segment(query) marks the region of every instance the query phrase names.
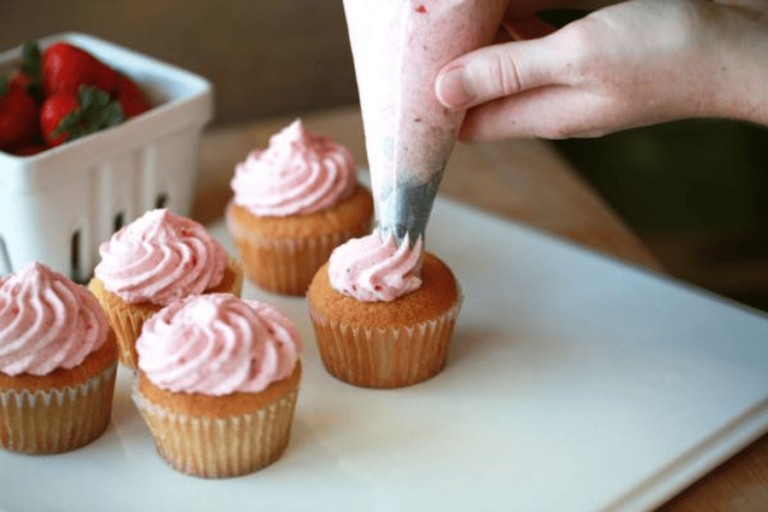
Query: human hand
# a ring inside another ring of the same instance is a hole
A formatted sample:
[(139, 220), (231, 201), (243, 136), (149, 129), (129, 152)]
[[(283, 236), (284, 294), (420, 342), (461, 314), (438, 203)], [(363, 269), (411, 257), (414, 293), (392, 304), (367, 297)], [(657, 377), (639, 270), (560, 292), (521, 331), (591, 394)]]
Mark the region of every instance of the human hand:
[[(436, 80), (436, 94), (446, 107), (460, 109), (470, 107), (459, 135), (461, 141), (488, 141), (511, 137), (539, 136), (552, 139), (601, 135), (613, 131), (687, 117), (720, 116), (742, 118), (768, 124), (768, 94), (763, 86), (768, 80), (768, 67), (763, 56), (768, 55), (768, 0), (730, 0), (728, 6), (697, 0), (633, 0), (601, 9), (543, 38), (484, 48), (455, 60), (443, 69)], [(515, 6), (520, 17), (528, 16), (533, 1)], [(538, 6), (554, 6), (555, 0), (539, 0)]]

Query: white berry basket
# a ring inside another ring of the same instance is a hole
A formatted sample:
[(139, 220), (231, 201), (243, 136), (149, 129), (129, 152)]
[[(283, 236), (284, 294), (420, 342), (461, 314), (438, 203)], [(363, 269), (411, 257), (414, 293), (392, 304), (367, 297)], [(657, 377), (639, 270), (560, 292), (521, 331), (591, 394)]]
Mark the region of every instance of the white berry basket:
[[(66, 33), (39, 40), (41, 51), (54, 41), (65, 41), (86, 50), (103, 62), (134, 79), (148, 95), (153, 106), (150, 111), (115, 126), (32, 156), (22, 157), (0, 152), (0, 275), (15, 271), (31, 261), (40, 261), (80, 282), (87, 280), (98, 262), (98, 247), (120, 227), (132, 221), (147, 210), (162, 206), (182, 215), (189, 215), (193, 201), (199, 142), (203, 126), (211, 119), (213, 112), (213, 95), (210, 83), (199, 76), (114, 44), (84, 34)], [(0, 73), (6, 77), (19, 66), (21, 47), (0, 53)]]

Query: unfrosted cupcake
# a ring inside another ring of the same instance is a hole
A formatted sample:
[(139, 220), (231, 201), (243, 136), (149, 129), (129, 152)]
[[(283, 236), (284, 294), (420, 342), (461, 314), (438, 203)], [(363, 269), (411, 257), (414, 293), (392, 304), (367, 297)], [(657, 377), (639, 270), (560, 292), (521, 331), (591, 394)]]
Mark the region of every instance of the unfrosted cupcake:
[(421, 238), (410, 248), (407, 238), (399, 248), (392, 237), (382, 239), (377, 230), (370, 235), (349, 241), (335, 250), (328, 263), (317, 272), (308, 291), (310, 313), (321, 358), (329, 373), (341, 380), (358, 386), (378, 388), (402, 387), (423, 381), (437, 374), (445, 366), (450, 340), (461, 303), (461, 293), (453, 274), (445, 264), (431, 253), (423, 252)]
[(239, 296), (242, 286), (242, 270), (237, 262), (229, 258), (223, 246), (209, 235), (203, 226), (192, 220), (172, 213), (164, 209), (147, 211), (143, 216), (121, 229), (99, 247), (101, 260), (88, 287), (97, 298), (115, 332), (120, 350), (120, 362), (132, 368), (138, 367), (135, 343), (144, 322), (163, 307), (181, 298), (204, 293), (229, 292)]
[(251, 152), (245, 161), (237, 165), (231, 184), (235, 196), (227, 209), (227, 222), (240, 254), (245, 272), (257, 285), (266, 290), (283, 294), (304, 295), (316, 270), (328, 259), (334, 247), (349, 239), (369, 233), (373, 213), (373, 204), (370, 192), (356, 182), (356, 166), (349, 151), (329, 138), (311, 133), (298, 120), (271, 138), (268, 150)]
[(298, 333), (292, 323), (273, 306), (255, 301), (239, 299), (229, 294), (211, 294), (184, 299), (166, 307), (148, 321), (137, 343), (140, 371), (133, 397), (153, 436), (158, 453), (175, 470), (200, 477), (221, 478), (251, 473), (272, 463), (280, 457), (288, 444), (301, 373), (300, 357), (302, 346)]
[(86, 288), (75, 284), (62, 275), (39, 263), (31, 263), (13, 274), (0, 278), (0, 447), (14, 451), (35, 454), (59, 453), (75, 449), (93, 441), (103, 433), (110, 421), (117, 362), (117, 350), (114, 336), (98, 303)]

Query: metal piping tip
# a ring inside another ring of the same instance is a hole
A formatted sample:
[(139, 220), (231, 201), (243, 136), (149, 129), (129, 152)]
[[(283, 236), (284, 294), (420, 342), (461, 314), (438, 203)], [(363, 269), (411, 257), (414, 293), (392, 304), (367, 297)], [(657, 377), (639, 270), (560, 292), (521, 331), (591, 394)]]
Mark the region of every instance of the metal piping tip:
[(394, 236), (395, 240), (399, 246), (407, 238), (411, 247), (420, 239), (424, 237), (427, 225), (442, 176), (442, 172), (434, 174), (430, 182), (413, 184), (409, 182), (398, 183), (394, 193), (389, 193), (379, 198), (377, 217), (377, 226), (382, 237), (387, 237), (391, 232)]

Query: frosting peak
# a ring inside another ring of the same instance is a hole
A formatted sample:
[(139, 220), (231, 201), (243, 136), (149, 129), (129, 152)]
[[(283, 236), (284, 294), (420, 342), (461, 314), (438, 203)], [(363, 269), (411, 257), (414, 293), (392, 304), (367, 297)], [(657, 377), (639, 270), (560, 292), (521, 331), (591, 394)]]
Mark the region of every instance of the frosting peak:
[(26, 373), (39, 376), (45, 375), (58, 368), (70, 369), (80, 364), (88, 355), (101, 347), (106, 340), (109, 329), (106, 318), (97, 301), (86, 288), (75, 284), (61, 274), (40, 263), (32, 262), (15, 273), (0, 278), (0, 371), (11, 376)]
[(166, 305), (179, 298), (201, 293), (210, 288), (217, 286), (221, 281), (228, 263), (228, 257), (223, 247), (207, 233), (202, 225), (190, 219), (176, 215), (165, 209), (147, 211), (143, 216), (114, 234), (111, 239), (100, 246), (101, 261), (95, 269), (95, 276), (102, 281), (105, 288), (129, 303), (147, 301), (160, 305)]
[(422, 285), (420, 277), (423, 245), (421, 237), (416, 242), (413, 248), (409, 248), (409, 240), (407, 235), (398, 248), (392, 232), (383, 240), (378, 230), (365, 237), (351, 240), (335, 249), (330, 258), (328, 271), (331, 285), (339, 292), (363, 302), (390, 302), (417, 289)]
[(270, 138), (269, 147), (263, 151), (257, 150), (250, 153), (244, 162), (237, 164), (231, 184), (235, 203), (248, 209), (253, 214), (263, 216), (284, 216), (296, 214), (308, 214), (326, 209), (353, 192), (356, 182), (356, 168), (349, 150), (327, 137), (315, 134), (305, 128), (299, 119)]
[(208, 294), (190, 297), (174, 303), (158, 312), (145, 323), (136, 346), (139, 356), (139, 367), (155, 385), (173, 392), (198, 393), (217, 396), (239, 392), (259, 392), (274, 382), (290, 377), (303, 348), (298, 332), (291, 322), (271, 304), (237, 298), (230, 294)]

